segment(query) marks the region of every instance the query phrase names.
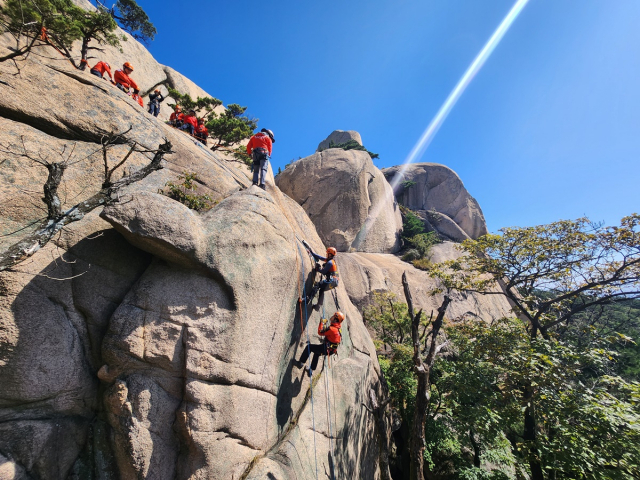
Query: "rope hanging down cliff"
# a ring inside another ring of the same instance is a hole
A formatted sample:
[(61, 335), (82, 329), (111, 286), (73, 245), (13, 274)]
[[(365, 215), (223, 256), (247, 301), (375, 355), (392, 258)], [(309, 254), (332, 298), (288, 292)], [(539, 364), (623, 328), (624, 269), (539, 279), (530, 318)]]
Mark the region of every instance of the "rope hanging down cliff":
[[(314, 445), (315, 472), (316, 476), (316, 480), (318, 480), (317, 452), (316, 445), (316, 437), (315, 418), (313, 392), (313, 377), (310, 375), (310, 397), (312, 409), (312, 422)], [(307, 340), (308, 358), (307, 367), (309, 372), (311, 375), (311, 348), (308, 324), (307, 304), (304, 305), (305, 320), (304, 324), (307, 334)], [(304, 278), (304, 273), (301, 276), (302, 292), (304, 297), (306, 298), (306, 288)], [(302, 260), (302, 265), (301, 272), (304, 272), (304, 261), (301, 254), (299, 245), (297, 245), (298, 251)], [(302, 304), (301, 298), (299, 296), (299, 304)]]

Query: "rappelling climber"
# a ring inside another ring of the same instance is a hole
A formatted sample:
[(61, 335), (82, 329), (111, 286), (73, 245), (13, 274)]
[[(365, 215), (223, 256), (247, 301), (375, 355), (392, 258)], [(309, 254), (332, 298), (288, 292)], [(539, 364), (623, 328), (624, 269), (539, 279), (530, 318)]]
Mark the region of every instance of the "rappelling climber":
[(170, 124), (179, 129), (182, 125), (184, 117), (184, 115), (180, 106), (179, 105), (175, 105), (174, 111), (171, 115), (169, 121)]
[(267, 173), (269, 159), (272, 153), (272, 145), (275, 141), (273, 132), (269, 129), (263, 128), (260, 132), (252, 136), (247, 145), (246, 151), (248, 155), (252, 156), (253, 160), (253, 185), (257, 185), (264, 190), (266, 189), (265, 184), (265, 180)]
[(318, 328), (318, 335), (323, 336), (325, 341), (321, 344), (309, 344), (304, 350), (300, 358), (296, 364), (299, 368), (304, 366), (308, 358), (310, 353), (314, 353), (309, 372), (309, 376), (316, 369), (320, 356), (329, 356), (335, 354), (342, 339), (341, 328), (342, 323), (346, 317), (341, 311), (336, 311), (329, 321), (323, 318), (320, 322)]
[(335, 259), (337, 251), (334, 247), (328, 247), (326, 251), (326, 257), (323, 257), (313, 252), (311, 248), (305, 240), (302, 243), (315, 260), (325, 262), (322, 267), (318, 262), (313, 269), (326, 277), (316, 283), (305, 300), (306, 304), (310, 304), (318, 291), (320, 291), (320, 295), (322, 296), (325, 290), (336, 288), (339, 282), (339, 278), (337, 266)]
[(130, 89), (139, 90), (139, 88), (135, 82), (131, 79), (129, 75), (134, 71), (133, 66), (129, 62), (125, 62), (122, 69), (116, 70), (114, 74), (114, 79), (117, 87), (124, 92), (128, 94), (130, 93)]
[(106, 72), (111, 80), (111, 83), (115, 84), (112, 75), (109, 64), (103, 61), (99, 61), (95, 66), (90, 69), (90, 73), (103, 79), (106, 80), (103, 76)]
[(207, 145), (208, 131), (207, 127), (204, 124), (204, 120), (200, 117), (197, 122), (198, 122), (197, 128), (196, 129), (195, 136), (205, 145)]
[(155, 89), (153, 93), (149, 94), (149, 98), (148, 109), (149, 113), (156, 117), (158, 116), (160, 109), (160, 103), (164, 100), (164, 96), (161, 93), (159, 89)]

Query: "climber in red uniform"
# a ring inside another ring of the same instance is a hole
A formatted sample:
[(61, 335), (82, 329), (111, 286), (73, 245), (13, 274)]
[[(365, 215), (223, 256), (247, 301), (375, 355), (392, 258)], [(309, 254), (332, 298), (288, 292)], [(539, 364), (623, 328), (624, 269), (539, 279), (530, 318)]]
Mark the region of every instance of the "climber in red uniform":
[(100, 60), (95, 66), (90, 69), (90, 73), (95, 75), (101, 78), (107, 80), (103, 76), (106, 72), (110, 79), (112, 83), (114, 83), (112, 75), (109, 64)]
[(339, 278), (337, 266), (335, 259), (338, 251), (333, 247), (328, 247), (326, 251), (326, 257), (323, 257), (313, 252), (311, 248), (305, 240), (302, 243), (315, 260), (325, 262), (322, 268), (319, 263), (316, 263), (315, 270), (326, 277), (314, 285), (311, 291), (304, 301), (308, 304), (310, 304), (318, 291), (320, 291), (320, 298), (318, 303), (320, 303), (325, 290), (329, 289), (330, 290), (337, 287), (339, 283)]
[(169, 123), (175, 127), (179, 129), (182, 125), (184, 117), (184, 113), (183, 115), (180, 105), (175, 105), (174, 111), (170, 116)]
[(204, 124), (204, 120), (201, 118), (199, 119), (198, 120), (198, 124), (196, 130), (195, 136), (200, 139), (200, 141), (207, 146), (208, 130)]
[(265, 180), (267, 173), (269, 159), (272, 153), (272, 144), (275, 143), (274, 135), (272, 131), (264, 128), (260, 132), (252, 136), (247, 145), (246, 151), (248, 155), (252, 156), (253, 160), (253, 185), (257, 185), (264, 190), (265, 188)]
[(137, 90), (134, 90), (131, 96), (132, 96), (132, 99), (136, 101), (140, 106), (144, 108), (143, 100), (141, 96), (139, 94), (139, 90), (135, 89)]
[(135, 90), (139, 90), (139, 88), (133, 79), (131, 79), (129, 75), (133, 72), (133, 66), (128, 62), (123, 63), (123, 68), (115, 71), (114, 78), (117, 87), (126, 93), (129, 93), (131, 88)]
[(316, 369), (320, 356), (328, 356), (335, 354), (342, 339), (341, 328), (342, 323), (346, 317), (342, 312), (336, 311), (328, 323), (326, 319), (321, 319), (318, 328), (318, 335), (323, 336), (325, 341), (321, 344), (310, 344), (306, 346), (300, 358), (297, 363), (297, 367), (302, 367), (309, 357), (310, 352), (314, 354), (309, 372), (309, 376)]
[(181, 129), (186, 130), (192, 135), (194, 135), (198, 125), (196, 114), (195, 110), (190, 110), (187, 116), (184, 116), (183, 120), (183, 124)]

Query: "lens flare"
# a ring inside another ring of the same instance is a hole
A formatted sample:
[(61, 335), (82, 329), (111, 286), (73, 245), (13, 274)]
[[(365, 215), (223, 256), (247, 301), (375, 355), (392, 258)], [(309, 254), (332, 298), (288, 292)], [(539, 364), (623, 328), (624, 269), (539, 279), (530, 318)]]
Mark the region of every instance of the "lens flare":
[(479, 71), (529, 1), (530, 0), (517, 0), (511, 9), (463, 75), (440, 108), (391, 181), (392, 191), (389, 198), (379, 202), (372, 210), (358, 236), (364, 238), (368, 230), (372, 227), (387, 201), (393, 201), (393, 195), (401, 181), (409, 164), (413, 163), (423, 155), (433, 138), (456, 103), (475, 76)]

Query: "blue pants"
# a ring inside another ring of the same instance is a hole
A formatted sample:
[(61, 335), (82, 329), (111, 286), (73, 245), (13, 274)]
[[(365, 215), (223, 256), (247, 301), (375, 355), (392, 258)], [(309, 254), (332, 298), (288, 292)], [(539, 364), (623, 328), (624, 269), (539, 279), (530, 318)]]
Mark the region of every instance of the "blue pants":
[(253, 178), (253, 184), (264, 185), (267, 174), (267, 172), (269, 161), (268, 157), (260, 160), (260, 163), (254, 163)]
[(160, 109), (160, 105), (157, 103), (150, 103), (149, 106), (149, 113), (156, 117), (158, 116)]

